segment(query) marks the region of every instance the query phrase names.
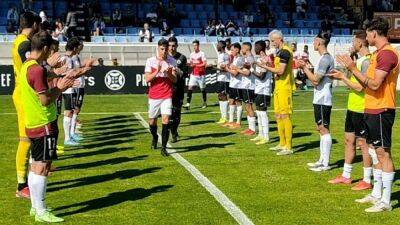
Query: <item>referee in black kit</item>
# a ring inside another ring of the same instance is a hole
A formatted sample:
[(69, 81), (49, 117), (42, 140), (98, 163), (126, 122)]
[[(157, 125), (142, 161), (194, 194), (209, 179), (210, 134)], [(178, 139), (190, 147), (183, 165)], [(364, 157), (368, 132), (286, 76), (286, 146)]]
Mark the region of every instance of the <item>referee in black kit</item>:
[(172, 115), (170, 118), (170, 126), (171, 130), (172, 138), (171, 142), (173, 143), (177, 142), (179, 137), (178, 132), (178, 127), (180, 123), (181, 119), (181, 110), (183, 103), (184, 95), (185, 81), (188, 76), (187, 58), (181, 53), (177, 52), (178, 44), (178, 40), (174, 37), (170, 37), (168, 40), (168, 54), (176, 60), (177, 64), (177, 71), (176, 75), (177, 77), (177, 81), (173, 87), (173, 92), (172, 105), (173, 103)]

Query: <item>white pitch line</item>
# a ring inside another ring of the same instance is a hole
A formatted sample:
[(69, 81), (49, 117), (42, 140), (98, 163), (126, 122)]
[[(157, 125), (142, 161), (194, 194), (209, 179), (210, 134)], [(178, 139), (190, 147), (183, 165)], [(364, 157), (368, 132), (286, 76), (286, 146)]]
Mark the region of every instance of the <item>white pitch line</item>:
[[(220, 190), (206, 177), (194, 166), (173, 149), (171, 145), (168, 142), (167, 147), (173, 151), (168, 151), (173, 158), (180, 164), (211, 194), (237, 222), (238, 224), (245, 225), (255, 225), (228, 197)], [(141, 113), (134, 113), (135, 117), (139, 120), (143, 127), (147, 129), (149, 128), (148, 124), (140, 114)], [(160, 142), (161, 135), (159, 135), (159, 140)]]

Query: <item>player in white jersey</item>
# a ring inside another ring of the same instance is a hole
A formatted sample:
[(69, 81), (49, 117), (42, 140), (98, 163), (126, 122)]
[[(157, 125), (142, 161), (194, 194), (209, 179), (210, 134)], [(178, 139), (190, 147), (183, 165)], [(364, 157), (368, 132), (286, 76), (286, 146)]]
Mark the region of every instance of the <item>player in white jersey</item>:
[[(82, 139), (80, 136), (71, 133), (72, 122), (75, 106), (77, 95), (74, 87), (72, 87), (63, 92), (64, 104), (64, 115), (63, 124), (65, 137), (64, 142), (64, 146), (76, 146), (80, 144), (78, 142)], [(74, 62), (74, 56), (78, 53), (80, 42), (78, 38), (74, 37), (69, 39), (65, 47), (66, 49), (64, 59), (69, 71), (70, 70), (78, 70), (82, 72), (80, 73), (84, 73), (91, 68), (89, 65), (84, 67), (85, 68), (78, 67), (76, 62)], [(75, 84), (79, 84), (76, 81)]]
[[(232, 128), (240, 128), (241, 119), (242, 111), (242, 91), (239, 87), (242, 79), (242, 77), (238, 71), (243, 68), (244, 64), (244, 60), (240, 53), (241, 47), (239, 43), (234, 43), (231, 47), (232, 62), (227, 68), (226, 66), (226, 71), (230, 74), (229, 91), (229, 122), (223, 125)], [(237, 120), (238, 121), (234, 122), (234, 116), (236, 110)]]
[(248, 42), (244, 42), (241, 47), (241, 52), (244, 59), (244, 67), (241, 69), (239, 71), (242, 76), (242, 80), (239, 87), (242, 91), (243, 97), (243, 102), (245, 103), (245, 107), (247, 115), (248, 124), (249, 128), (240, 133), (247, 136), (251, 136), (256, 134), (256, 119), (253, 107), (253, 104), (255, 97), (254, 91), (255, 87), (255, 78), (250, 70), (254, 62), (254, 58), (251, 52), (253, 46)]
[[(258, 136), (250, 140), (253, 141), (257, 141), (255, 145), (260, 145), (268, 143), (269, 139), (269, 122), (268, 118), (267, 109), (270, 105), (272, 89), (273, 78), (272, 73), (261, 67), (256, 64), (253, 64), (252, 72), (255, 76), (255, 90), (256, 98), (255, 96), (256, 112), (257, 118), (259, 131)], [(256, 42), (254, 48), (256, 55), (255, 62), (260, 63), (273, 62), (269, 56), (265, 54), (266, 48), (265, 42), (260, 40)]]
[(298, 60), (298, 66), (302, 68), (305, 73), (314, 86), (314, 96), (313, 100), (315, 121), (320, 135), (320, 157), (318, 161), (314, 163), (308, 163), (309, 169), (316, 172), (326, 171), (330, 169), (329, 162), (332, 143), (332, 139), (329, 128), (332, 103), (332, 80), (329, 75), (330, 71), (334, 69), (334, 58), (327, 52), (327, 47), (330, 40), (330, 33), (319, 33), (314, 39), (313, 44), (314, 48), (321, 56), (313, 74), (309, 69), (307, 63), (302, 60)]
[[(84, 96), (85, 92), (84, 87), (85, 89), (85, 76), (82, 76), (76, 79), (76, 85), (74, 86), (74, 90), (76, 94), (72, 119), (71, 120), (71, 128), (70, 135), (74, 137), (75, 137), (74, 140), (78, 140), (82, 139), (77, 133), (77, 126), (79, 129), (80, 125), (78, 118), (77, 118), (81, 110), (83, 103)], [(71, 56), (74, 64), (74, 68), (76, 68), (91, 67), (96, 60), (97, 59), (88, 59), (84, 61), (81, 60), (80, 53), (83, 49), (84, 46), (82, 41), (80, 44), (77, 50), (75, 55)]]
[(229, 65), (230, 61), (230, 57), (225, 51), (226, 45), (225, 41), (219, 41), (217, 45), (218, 54), (217, 69), (217, 74), (218, 90), (217, 90), (219, 102), (221, 117), (219, 121), (216, 123), (221, 124), (225, 124), (227, 121), (228, 101), (227, 94), (228, 96), (229, 86), (230, 74), (227, 72), (225, 68)]

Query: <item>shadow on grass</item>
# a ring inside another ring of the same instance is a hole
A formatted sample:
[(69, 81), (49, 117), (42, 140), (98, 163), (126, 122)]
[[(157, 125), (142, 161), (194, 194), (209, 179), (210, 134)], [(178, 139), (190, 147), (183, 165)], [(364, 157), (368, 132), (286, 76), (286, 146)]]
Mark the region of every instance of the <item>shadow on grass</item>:
[(233, 132), (227, 132), (225, 133), (215, 133), (203, 134), (192, 136), (187, 136), (184, 138), (179, 139), (181, 140), (192, 140), (202, 138), (218, 138), (225, 137), (236, 134)]
[(76, 169), (85, 169), (102, 166), (110, 165), (114, 165), (127, 162), (136, 161), (142, 160), (149, 156), (147, 155), (140, 155), (142, 156), (131, 157), (133, 158), (125, 157), (120, 157), (109, 159), (91, 162), (76, 164), (58, 167), (57, 169), (58, 171)]
[[(340, 168), (342, 168), (344, 164), (344, 159), (341, 159), (335, 162), (330, 164), (330, 165), (332, 168), (332, 170)], [(356, 163), (362, 162), (362, 155), (356, 155), (356, 156), (353, 161), (353, 164)]]
[(83, 144), (87, 144), (88, 143), (101, 141), (108, 140), (106, 141), (114, 140), (122, 138), (126, 138), (133, 137), (136, 135), (147, 133), (148, 133), (147, 131), (143, 130), (144, 131), (136, 132), (124, 132), (113, 134), (108, 134), (107, 132), (101, 133), (100, 133), (97, 135), (90, 137), (83, 136), (85, 137)]
[(162, 168), (158, 167), (151, 167), (153, 168), (141, 169), (132, 169), (119, 171), (109, 174), (105, 174), (86, 177), (70, 180), (66, 180), (55, 182), (49, 183), (47, 191), (50, 192), (61, 190), (89, 185), (101, 183), (118, 179), (124, 180), (139, 176), (144, 174), (153, 173)]
[(65, 210), (71, 208), (78, 207), (82, 207), (76, 210), (62, 213), (57, 215), (61, 217), (71, 215), (88, 212), (94, 210), (102, 209), (120, 204), (129, 201), (134, 201), (142, 199), (149, 197), (154, 194), (167, 191), (174, 186), (172, 185), (159, 185), (161, 186), (156, 186), (148, 189), (144, 188), (136, 188), (123, 191), (117, 192), (112, 193), (104, 197), (94, 199), (56, 208), (55, 211)]
[(123, 123), (137, 122), (140, 120), (135, 119), (133, 115), (129, 118), (121, 119), (108, 120), (104, 121), (99, 121), (90, 123), (89, 126), (103, 126), (112, 124)]
[(138, 124), (128, 122), (130, 123), (120, 124), (119, 124), (108, 126), (86, 126), (82, 127), (81, 131), (85, 133), (87, 132), (100, 130), (104, 131), (109, 130), (118, 130), (134, 126)]
[(180, 127), (192, 126), (197, 125), (201, 125), (211, 123), (215, 123), (215, 121), (213, 120), (200, 120), (198, 121), (194, 121), (183, 123)]
[(62, 160), (73, 158), (77, 158), (93, 156), (96, 155), (96, 156), (101, 155), (106, 155), (111, 154), (116, 152), (120, 152), (135, 149), (132, 147), (108, 147), (106, 148), (100, 149), (93, 151), (88, 151), (82, 152), (71, 154), (69, 154), (65, 156), (61, 156), (57, 161)]
[(100, 147), (109, 146), (114, 146), (125, 143), (130, 143), (134, 140), (133, 136), (131, 136), (123, 138), (108, 140), (96, 143), (81, 143), (83, 144), (79, 147), (81, 148), (88, 149)]
[[(320, 147), (320, 142), (318, 139), (317, 141), (313, 141), (294, 146), (293, 148), (295, 151), (295, 153), (299, 153), (305, 151), (318, 148)], [(336, 139), (332, 139), (332, 144), (334, 144), (338, 143)], [(310, 135), (312, 134), (310, 133), (309, 133)]]
[(221, 149), (226, 147), (227, 146), (233, 145), (235, 143), (222, 143), (220, 144), (208, 144), (194, 145), (183, 147), (175, 147), (172, 149), (176, 150), (177, 153), (191, 152), (195, 151), (208, 150), (212, 150), (209, 148), (219, 148)]

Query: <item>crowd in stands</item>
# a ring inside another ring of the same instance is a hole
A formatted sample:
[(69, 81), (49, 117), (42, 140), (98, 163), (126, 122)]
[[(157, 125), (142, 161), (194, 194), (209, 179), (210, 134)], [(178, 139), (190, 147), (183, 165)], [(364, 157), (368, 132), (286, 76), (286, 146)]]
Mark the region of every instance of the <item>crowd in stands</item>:
[[(360, 0), (282, 0), (279, 7), (282, 12), (276, 10), (276, 1), (264, 0), (245, 1), (241, 0), (218, 0), (221, 4), (217, 7), (233, 6), (232, 10), (239, 12), (240, 18), (220, 19), (219, 13), (221, 9), (215, 10), (214, 18), (208, 16), (205, 24), (200, 24), (199, 34), (211, 36), (253, 36), (252, 28), (267, 28), (284, 27), (291, 28), (300, 26), (295, 22), (303, 19), (305, 20), (314, 13), (320, 22), (320, 27), (322, 31), (332, 32), (334, 28), (343, 28), (360, 29), (372, 18), (374, 11), (398, 11), (400, 6), (400, 0), (384, 0), (380, 1), (372, 0), (367, 1), (366, 5), (360, 5)], [(174, 29), (181, 27), (181, 19), (190, 19), (189, 12), (177, 9), (175, 3), (188, 2), (176, 0), (144, 0), (131, 4), (132, 7), (111, 9), (111, 13), (106, 15), (99, 0), (85, 0), (85, 6), (92, 36), (100, 36), (106, 34), (107, 27), (113, 27), (115, 34), (125, 34), (127, 27), (142, 27), (145, 22), (145, 28), (137, 30), (140, 40), (151, 42), (152, 28), (158, 28), (162, 36), (174, 35)], [(44, 8), (39, 12), (43, 22), (49, 23), (53, 33), (53, 37), (64, 42), (68, 37), (73, 36), (77, 23), (76, 14), (73, 1), (68, 1), (70, 4), (65, 14), (60, 17), (46, 14), (48, 9)], [(18, 16), (21, 11), (33, 9), (34, 0), (22, 0), (20, 5), (11, 5), (7, 13), (7, 20), (6, 33), (17, 34)], [(154, 6), (143, 12), (139, 6), (142, 2), (146, 4), (154, 2)], [(312, 8), (316, 2), (319, 6), (317, 12)], [(282, 19), (279, 14), (289, 15)], [(194, 3), (203, 1), (189, 1)], [(142, 13), (144, 16), (137, 15)]]

